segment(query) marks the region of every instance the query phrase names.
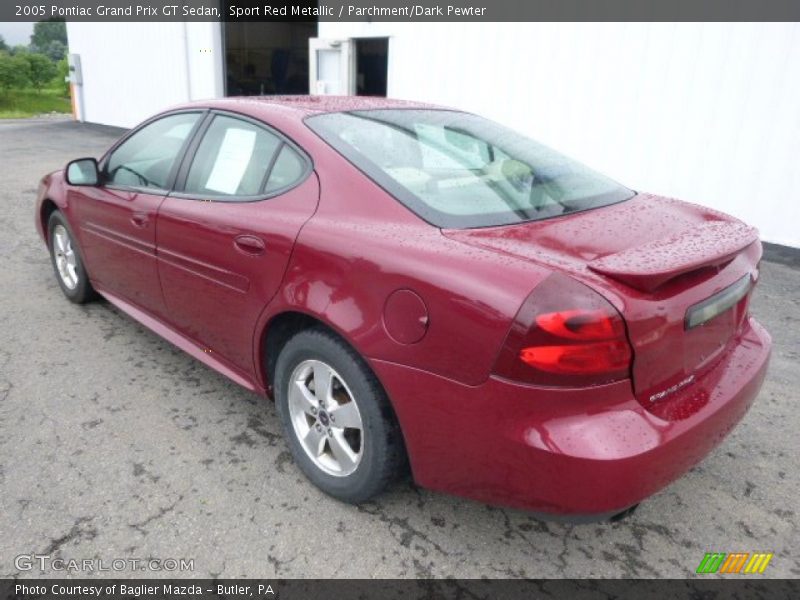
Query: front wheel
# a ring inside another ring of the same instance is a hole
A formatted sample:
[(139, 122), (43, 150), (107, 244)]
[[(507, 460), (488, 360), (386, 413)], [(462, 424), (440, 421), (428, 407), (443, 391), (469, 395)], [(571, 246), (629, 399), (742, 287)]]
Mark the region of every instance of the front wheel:
[(65, 296), (71, 301), (79, 304), (84, 303), (94, 298), (95, 293), (90, 283), (74, 237), (65, 218), (58, 210), (51, 214), (48, 223), (48, 237), (50, 254), (57, 281)]
[(276, 364), (275, 385), (277, 409), (294, 459), (307, 477), (327, 494), (346, 502), (357, 503), (365, 501), (383, 491), (389, 483), (403, 472), (405, 465), (405, 452), (400, 429), (385, 393), (374, 375), (358, 354), (334, 334), (322, 329), (311, 329), (296, 334), (281, 351)]

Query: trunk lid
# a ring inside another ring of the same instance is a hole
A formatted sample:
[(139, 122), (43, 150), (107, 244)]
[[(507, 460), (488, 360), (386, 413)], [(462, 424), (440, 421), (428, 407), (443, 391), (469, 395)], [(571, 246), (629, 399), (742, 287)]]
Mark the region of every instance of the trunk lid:
[[(721, 359), (735, 342), (745, 320), (751, 287), (756, 278), (761, 249), (756, 230), (722, 213), (696, 205), (651, 195), (639, 194), (629, 201), (563, 217), (508, 226), (466, 230), (444, 230), (443, 234), (456, 240), (547, 266), (568, 273), (597, 290), (614, 304), (625, 320), (634, 354), (632, 373), (634, 392), (643, 406), (662, 414), (669, 399)], [(689, 409), (672, 409), (672, 418)]]

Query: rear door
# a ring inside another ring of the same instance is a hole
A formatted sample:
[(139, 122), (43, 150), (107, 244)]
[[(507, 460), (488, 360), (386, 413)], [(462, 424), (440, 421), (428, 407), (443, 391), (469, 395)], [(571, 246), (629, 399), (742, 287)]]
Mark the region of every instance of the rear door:
[(79, 216), (81, 244), (88, 271), (95, 283), (158, 316), (164, 316), (165, 309), (158, 277), (155, 254), (157, 212), (174, 180), (180, 157), (202, 117), (202, 111), (173, 113), (148, 122), (121, 141), (108, 155), (101, 166), (101, 185), (94, 187), (81, 187), (70, 191), (70, 200)]
[(212, 112), (187, 153), (176, 182), (176, 191), (165, 199), (159, 210), (158, 235), (158, 270), (171, 322), (183, 333), (232, 366), (246, 373), (254, 372), (253, 343), (255, 325), (261, 311), (276, 292), (283, 277), (294, 242), (302, 226), (315, 212), (319, 196), (319, 187), (309, 158), (280, 133), (259, 122), (233, 114)]

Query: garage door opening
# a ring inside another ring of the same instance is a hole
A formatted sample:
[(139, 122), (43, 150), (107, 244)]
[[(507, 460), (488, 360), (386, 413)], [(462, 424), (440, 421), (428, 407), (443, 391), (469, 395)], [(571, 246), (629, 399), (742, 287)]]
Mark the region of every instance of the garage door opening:
[(224, 22), (224, 37), (227, 96), (238, 96), (288, 94), (309, 94), (309, 39), (317, 36), (317, 22), (243, 22)]
[(355, 40), (356, 74), (356, 94), (366, 96), (378, 96), (383, 97), (387, 96), (388, 54), (388, 48), (389, 42), (388, 38), (359, 38)]

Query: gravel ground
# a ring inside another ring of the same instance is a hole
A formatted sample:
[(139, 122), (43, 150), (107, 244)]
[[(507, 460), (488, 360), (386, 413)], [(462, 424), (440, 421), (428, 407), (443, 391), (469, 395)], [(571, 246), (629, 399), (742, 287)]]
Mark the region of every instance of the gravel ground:
[[(41, 175), (75, 157), (100, 154), (121, 131), (57, 120), (0, 122), (0, 162), (2, 166), (0, 256), (4, 270), (0, 314), (0, 577), (43, 575), (37, 570), (19, 572), (14, 557), (36, 553), (67, 559), (193, 558), (196, 577), (691, 577), (706, 551), (775, 552), (765, 577), (800, 577), (797, 501), (800, 487), (796, 439), (800, 424), (800, 268), (765, 260), (752, 310), (774, 335), (774, 352), (768, 379), (754, 408), (721, 447), (687, 475), (643, 504), (631, 518), (615, 524), (567, 525), (540, 522), (524, 512), (495, 508), (418, 489), (406, 483), (361, 508), (340, 504), (321, 494), (301, 476), (285, 447), (272, 404), (232, 384), (103, 302), (77, 307), (63, 298), (33, 224), (34, 191)], [(117, 575), (159, 576), (164, 573), (125, 572)], [(44, 576), (64, 575), (49, 568)]]

